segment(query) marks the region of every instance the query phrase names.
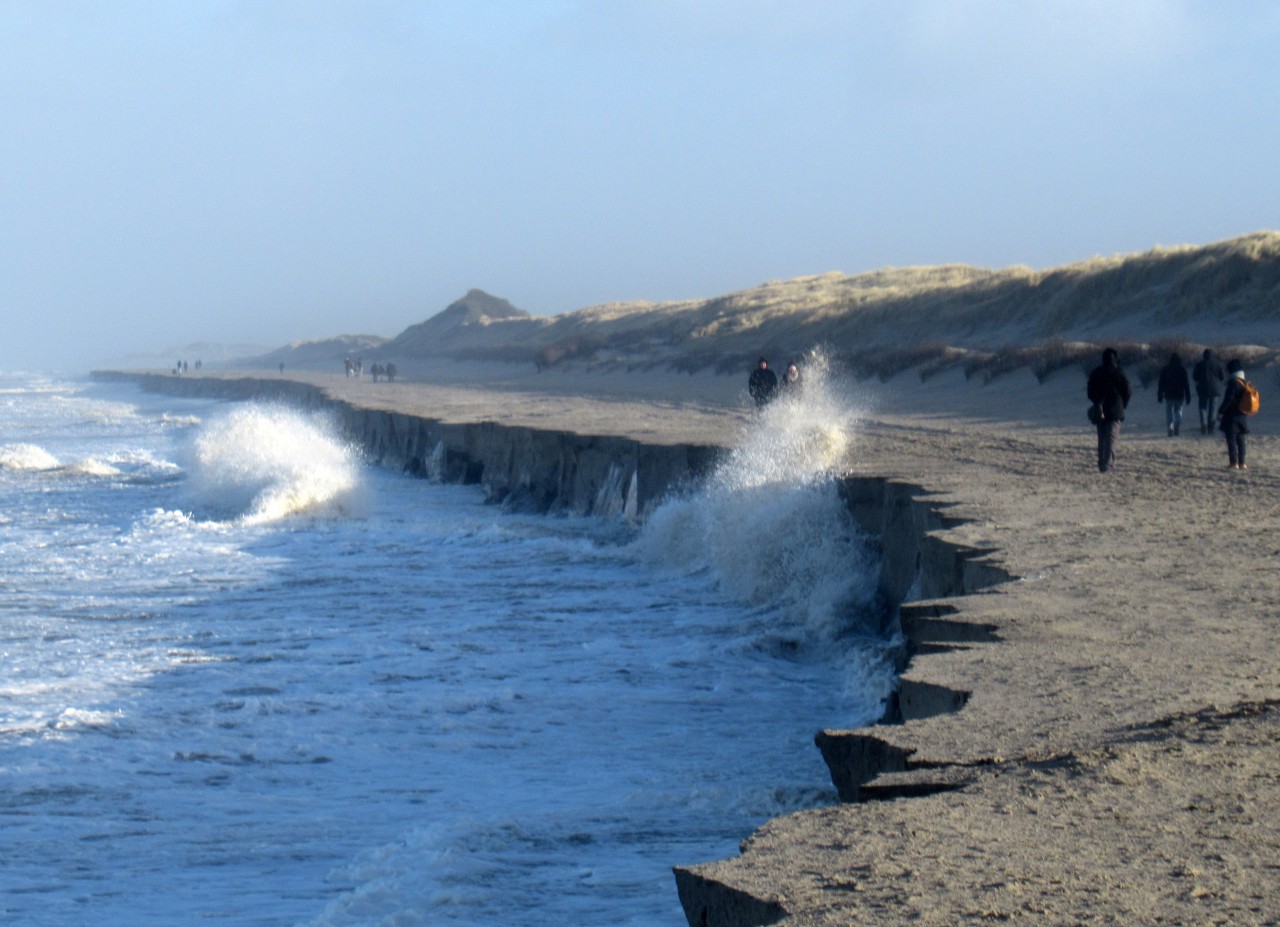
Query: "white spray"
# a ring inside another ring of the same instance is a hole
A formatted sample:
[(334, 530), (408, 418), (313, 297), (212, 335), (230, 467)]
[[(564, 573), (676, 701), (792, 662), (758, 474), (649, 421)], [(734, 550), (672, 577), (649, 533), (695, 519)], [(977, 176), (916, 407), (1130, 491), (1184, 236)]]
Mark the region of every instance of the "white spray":
[(247, 523), (261, 523), (300, 513), (348, 514), (360, 507), (358, 455), (352, 447), (335, 436), (333, 427), (325, 420), (282, 407), (250, 405), (235, 408), (230, 414), (209, 424), (195, 439), (189, 469), (191, 493), (197, 505), (215, 518), (237, 517)]
[(848, 631), (852, 615), (870, 612), (875, 602), (878, 563), (838, 494), (835, 478), (843, 469), (854, 442), (859, 413), (821, 355), (813, 355), (804, 366), (802, 387), (791, 389), (762, 410), (741, 441), (698, 493), (666, 501), (650, 516), (637, 543), (647, 558), (666, 565), (710, 570), (723, 592), (736, 599), (765, 609), (808, 641), (829, 641)]

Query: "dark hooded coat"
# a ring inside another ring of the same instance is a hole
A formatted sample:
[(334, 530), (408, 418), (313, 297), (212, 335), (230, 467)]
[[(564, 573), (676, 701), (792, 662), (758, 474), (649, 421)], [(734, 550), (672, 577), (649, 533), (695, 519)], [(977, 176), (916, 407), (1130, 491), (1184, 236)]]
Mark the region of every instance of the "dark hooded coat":
[(1087, 385), (1087, 396), (1092, 403), (1100, 408), (1105, 421), (1123, 421), (1125, 417), (1125, 410), (1131, 398), (1131, 388), (1128, 378), (1119, 365), (1117, 353), (1109, 348), (1103, 355), (1103, 363), (1091, 372)]

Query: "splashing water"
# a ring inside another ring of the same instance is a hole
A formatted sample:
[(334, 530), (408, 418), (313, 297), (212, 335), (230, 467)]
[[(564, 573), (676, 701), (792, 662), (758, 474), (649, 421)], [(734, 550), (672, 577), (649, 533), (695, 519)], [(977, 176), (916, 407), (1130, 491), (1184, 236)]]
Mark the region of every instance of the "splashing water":
[(845, 384), (832, 373), (826, 356), (815, 351), (806, 361), (801, 386), (783, 394), (762, 409), (741, 443), (711, 478), (715, 486), (728, 491), (773, 484), (803, 485), (830, 481), (842, 470), (864, 411), (852, 404)]
[(835, 481), (853, 445), (860, 411), (852, 405), (822, 356), (816, 354), (806, 366), (804, 386), (765, 407), (736, 447), (710, 477), (701, 492), (669, 500), (652, 513), (637, 543), (647, 558), (672, 567), (691, 566), (708, 571), (726, 594), (775, 613), (810, 640), (828, 641), (849, 631), (856, 615), (868, 615), (876, 608), (878, 562), (841, 500)]
[(247, 524), (270, 522), (294, 514), (355, 514), (361, 509), (358, 453), (336, 435), (332, 423), (283, 407), (250, 405), (235, 409), (226, 416), (209, 424), (195, 440), (190, 465), (191, 492), (197, 507), (210, 517), (235, 517)]
[(59, 460), (39, 446), (24, 443), (8, 445), (0, 448), (0, 470), (27, 471), (50, 470), (60, 466)]

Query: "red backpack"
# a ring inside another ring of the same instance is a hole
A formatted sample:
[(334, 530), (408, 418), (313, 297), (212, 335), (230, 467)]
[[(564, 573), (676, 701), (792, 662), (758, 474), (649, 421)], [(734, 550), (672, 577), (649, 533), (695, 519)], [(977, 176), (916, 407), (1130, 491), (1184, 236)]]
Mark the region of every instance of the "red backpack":
[(1256, 387), (1242, 378), (1241, 383), (1242, 388), (1238, 401), (1238, 409), (1241, 414), (1250, 415), (1256, 414), (1260, 407), (1260, 395)]

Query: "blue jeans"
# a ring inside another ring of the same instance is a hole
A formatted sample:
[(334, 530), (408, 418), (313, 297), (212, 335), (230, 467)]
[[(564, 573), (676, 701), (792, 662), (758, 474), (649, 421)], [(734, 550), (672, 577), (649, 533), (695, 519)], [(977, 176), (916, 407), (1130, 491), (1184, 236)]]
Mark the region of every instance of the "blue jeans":
[(1167, 427), (1171, 433), (1180, 430), (1184, 400), (1180, 399), (1165, 399), (1166, 417), (1166, 423)]
[(1215, 395), (1210, 395), (1198, 394), (1199, 413), (1201, 426), (1211, 431), (1214, 427), (1216, 423), (1217, 401), (1218, 397)]

